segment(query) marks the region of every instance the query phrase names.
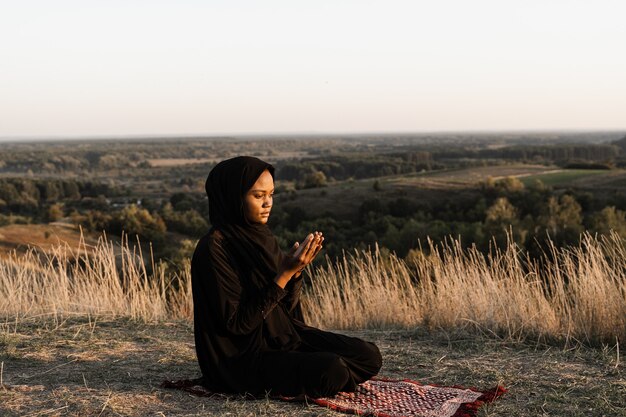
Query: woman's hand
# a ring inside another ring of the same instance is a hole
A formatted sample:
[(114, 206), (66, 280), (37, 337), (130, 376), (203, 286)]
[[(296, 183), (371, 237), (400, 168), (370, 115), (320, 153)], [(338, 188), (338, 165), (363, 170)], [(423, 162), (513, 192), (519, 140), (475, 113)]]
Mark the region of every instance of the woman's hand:
[(301, 272), (316, 256), (320, 252), (324, 238), (321, 232), (316, 232), (312, 233), (310, 238), (305, 240), (304, 247), (300, 250), (298, 250), (300, 244), (296, 242), (284, 258), (279, 268), (278, 274), (275, 281), (282, 289), (294, 275), (299, 276)]

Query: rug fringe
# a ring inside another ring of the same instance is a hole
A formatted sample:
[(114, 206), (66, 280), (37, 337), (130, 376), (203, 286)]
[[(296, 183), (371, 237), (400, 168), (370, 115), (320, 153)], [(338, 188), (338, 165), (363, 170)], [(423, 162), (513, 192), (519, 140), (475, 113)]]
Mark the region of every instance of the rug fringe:
[(479, 408), (486, 403), (493, 402), (508, 391), (502, 386), (499, 385), (487, 391), (481, 391), (473, 389), (471, 390), (479, 392), (483, 392), (483, 394), (473, 402), (469, 403), (463, 403), (452, 417), (475, 417)]

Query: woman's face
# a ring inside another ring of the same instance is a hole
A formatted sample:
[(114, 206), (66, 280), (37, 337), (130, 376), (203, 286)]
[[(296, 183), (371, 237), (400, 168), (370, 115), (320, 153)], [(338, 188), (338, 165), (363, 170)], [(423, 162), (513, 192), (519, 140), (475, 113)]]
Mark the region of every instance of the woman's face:
[(247, 220), (251, 223), (255, 223), (266, 224), (273, 204), (274, 184), (273, 178), (269, 171), (265, 170), (259, 177), (248, 192), (244, 196), (244, 214)]

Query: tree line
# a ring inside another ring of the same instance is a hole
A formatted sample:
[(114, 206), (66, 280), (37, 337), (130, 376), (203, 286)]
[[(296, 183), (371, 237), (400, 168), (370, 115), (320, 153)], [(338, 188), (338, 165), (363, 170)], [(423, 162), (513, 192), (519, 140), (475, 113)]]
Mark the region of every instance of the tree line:
[[(548, 235), (556, 245), (575, 245), (583, 229), (606, 235), (611, 229), (626, 239), (626, 194), (618, 192), (600, 199), (590, 193), (573, 190), (555, 190), (538, 181), (527, 187), (516, 178), (510, 177), (497, 181), (489, 179), (482, 183), (478, 192), (460, 196), (450, 193), (436, 201), (416, 201), (401, 197), (388, 201), (375, 197), (365, 198), (350, 218), (339, 219), (332, 215), (332, 203), (328, 212), (312, 215), (297, 205), (275, 205), (270, 221), (271, 226), (285, 249), (312, 230), (322, 230), (327, 237), (326, 254), (337, 257), (348, 248), (364, 248), (378, 244), (402, 256), (414, 254), (428, 237), (436, 241), (460, 236), (465, 244), (487, 251), (494, 245), (503, 247), (509, 238), (536, 256), (547, 248), (542, 246)], [(185, 239), (194, 241), (209, 230), (207, 200), (204, 194), (195, 192), (177, 193), (162, 201), (143, 199), (139, 201), (129, 200), (116, 206), (111, 196), (128, 197), (124, 190), (100, 184), (70, 180), (20, 179), (0, 179), (0, 224), (51, 221), (66, 217), (90, 231), (118, 234), (124, 232), (137, 235), (143, 240), (154, 242), (158, 256), (182, 258), (177, 242)], [(376, 182), (372, 191), (376, 195)]]
[(361, 152), (344, 155), (324, 155), (323, 157), (302, 159), (297, 161), (288, 161), (278, 164), (278, 177), (286, 181), (292, 181), (297, 188), (305, 188), (322, 187), (329, 182), (345, 180), (351, 178), (357, 179), (372, 178), (442, 169), (484, 165), (486, 160), (493, 163), (510, 161), (528, 163), (554, 164), (568, 168), (591, 169), (608, 169), (621, 164), (621, 159), (626, 153), (618, 144), (599, 145), (595, 144), (564, 144), (558, 145), (513, 146), (494, 149), (469, 148), (460, 146), (444, 148), (433, 148), (429, 150), (407, 150), (402, 152), (370, 153)]
[(312, 215), (296, 205), (276, 208), (270, 220), (273, 229), (286, 248), (311, 230), (322, 230), (327, 237), (326, 241), (327, 255), (338, 256), (347, 248), (361, 248), (372, 247), (377, 244), (404, 257), (416, 254), (429, 238), (437, 242), (452, 237), (460, 237), (464, 245), (477, 247), (485, 253), (495, 247), (504, 247), (510, 239), (533, 256), (538, 256), (547, 249), (545, 245), (548, 237), (558, 246), (577, 245), (580, 235), (584, 230), (607, 235), (612, 229), (626, 240), (626, 195), (620, 192), (601, 200), (588, 193), (574, 190), (555, 190), (538, 181), (527, 187), (516, 178), (510, 177), (499, 181), (488, 180), (482, 184), (479, 192), (461, 197), (451, 193), (449, 197), (436, 201), (415, 201), (401, 197), (387, 201), (377, 197), (365, 199), (350, 219), (338, 219), (329, 212)]

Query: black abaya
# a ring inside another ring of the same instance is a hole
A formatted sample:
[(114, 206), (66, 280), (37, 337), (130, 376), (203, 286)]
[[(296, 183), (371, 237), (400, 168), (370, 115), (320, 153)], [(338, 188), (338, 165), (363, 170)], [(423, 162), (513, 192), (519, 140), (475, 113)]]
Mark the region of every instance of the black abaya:
[(211, 172), (207, 181), (212, 229), (199, 242), (194, 253), (191, 270), (194, 307), (194, 330), (197, 355), (205, 386), (216, 391), (261, 394), (270, 390), (273, 394), (321, 396), (333, 394), (341, 390), (351, 391), (360, 383), (378, 373), (382, 359), (375, 345), (358, 339), (323, 331), (304, 325), (300, 311), (299, 298), (303, 279), (292, 279), (284, 289), (273, 282), (283, 255), (274, 236), (266, 225), (249, 224), (243, 214), (243, 196), (264, 170), (273, 171), (272, 166), (255, 158), (239, 157), (221, 162)]

